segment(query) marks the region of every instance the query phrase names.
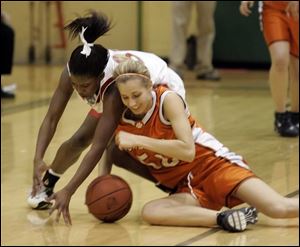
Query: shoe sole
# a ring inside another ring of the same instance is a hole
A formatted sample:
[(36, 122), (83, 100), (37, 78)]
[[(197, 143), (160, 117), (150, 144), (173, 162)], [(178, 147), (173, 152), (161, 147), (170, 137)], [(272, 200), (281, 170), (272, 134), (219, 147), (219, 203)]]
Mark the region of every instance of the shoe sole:
[(246, 217), (244, 213), (242, 212), (237, 211), (228, 216), (228, 222), (232, 229), (235, 229), (235, 231), (244, 231), (246, 229), (247, 225)]
[(228, 218), (228, 222), (232, 229), (235, 229), (235, 231), (240, 232), (245, 230), (248, 224), (254, 224), (258, 221), (257, 212), (255, 208), (249, 208), (247, 212), (243, 212), (239, 211), (233, 212)]

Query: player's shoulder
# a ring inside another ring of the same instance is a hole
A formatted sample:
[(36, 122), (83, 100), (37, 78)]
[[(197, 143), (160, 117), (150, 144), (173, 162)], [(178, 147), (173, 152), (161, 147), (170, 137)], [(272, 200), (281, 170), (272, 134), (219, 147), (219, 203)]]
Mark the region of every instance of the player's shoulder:
[(157, 85), (154, 90), (157, 96), (161, 98), (161, 97), (166, 98), (166, 97), (170, 98), (177, 97), (175, 98), (180, 97), (178, 93), (170, 89), (165, 85), (163, 84)]

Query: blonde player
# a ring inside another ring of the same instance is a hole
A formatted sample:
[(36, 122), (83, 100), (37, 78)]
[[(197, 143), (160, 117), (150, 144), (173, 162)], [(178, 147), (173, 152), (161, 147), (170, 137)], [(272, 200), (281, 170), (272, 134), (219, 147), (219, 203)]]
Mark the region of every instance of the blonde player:
[[(232, 152), (215, 138), (198, 125), (190, 114), (185, 100), (176, 93), (162, 86), (153, 89), (149, 72), (143, 64), (133, 61), (127, 61), (116, 68), (114, 75), (123, 102), (127, 109), (123, 112), (122, 119), (118, 127), (115, 142), (120, 150), (125, 150), (132, 157), (146, 166), (157, 181), (167, 187), (173, 189), (173, 193), (167, 197), (151, 201), (144, 206), (142, 214), (144, 220), (154, 225), (185, 226), (207, 226), (211, 227), (217, 225), (228, 231), (242, 231), (246, 229), (247, 224), (256, 222), (256, 209), (270, 217), (277, 218), (291, 218), (299, 216), (299, 198), (285, 198), (279, 194), (255, 175), (241, 156)], [(231, 208), (245, 202), (254, 207), (244, 208), (219, 212), (223, 206)], [(111, 154), (114, 158), (116, 153)]]
[[(72, 53), (70, 58), (61, 75), (59, 83), (51, 100), (48, 111), (39, 130), (34, 159), (32, 194), (27, 199), (29, 205), (35, 209), (46, 209), (53, 204), (46, 200), (53, 192), (54, 187), (59, 178), (71, 165), (75, 163), (85, 148), (92, 144), (90, 149), (85, 156), (77, 172), (65, 188), (68, 193), (73, 194), (75, 190), (94, 168), (101, 157), (119, 121), (124, 107), (117, 89), (112, 78), (113, 71), (120, 62), (130, 59), (144, 62), (149, 70), (154, 84), (167, 82), (168, 87), (185, 97), (185, 91), (183, 83), (179, 76), (167, 66), (165, 62), (154, 54), (136, 51), (123, 51), (111, 50), (93, 42), (110, 30), (110, 23), (105, 15), (92, 11), (85, 17), (79, 17), (66, 26), (73, 38), (79, 36), (83, 44), (78, 46)], [(52, 163), (48, 168), (43, 160), (46, 150), (52, 139), (59, 121), (74, 91), (92, 108), (83, 123), (73, 136), (60, 146)], [(142, 176), (149, 176), (142, 169), (134, 171)], [(149, 180), (155, 180), (151, 176)], [(46, 171), (44, 177), (41, 176)]]

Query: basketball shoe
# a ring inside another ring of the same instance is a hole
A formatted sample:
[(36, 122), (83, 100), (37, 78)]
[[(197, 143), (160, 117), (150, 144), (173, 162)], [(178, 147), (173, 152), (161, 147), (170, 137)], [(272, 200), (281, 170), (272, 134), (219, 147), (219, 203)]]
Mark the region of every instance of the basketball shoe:
[(244, 208), (228, 210), (222, 212), (217, 215), (217, 224), (225, 230), (229, 231), (230, 232), (240, 232), (245, 230), (248, 224), (255, 224), (257, 221), (257, 212), (256, 208), (252, 207), (244, 207)]
[(289, 113), (291, 117), (291, 121), (292, 123), (296, 128), (298, 132), (298, 136), (299, 134), (299, 112), (289, 112)]
[(37, 192), (35, 196), (32, 196), (31, 193), (27, 199), (27, 201), (28, 205), (34, 209), (42, 210), (50, 208), (52, 205), (52, 203), (48, 201), (47, 202), (47, 198), (51, 196), (53, 193), (54, 187), (56, 183), (59, 179), (61, 175), (62, 174), (55, 173), (52, 169), (48, 169), (50, 170), (47, 170), (43, 178), (43, 184), (42, 188), (38, 191)]
[(218, 71), (214, 69), (208, 72), (202, 73), (198, 73), (196, 77), (199, 80), (206, 80), (215, 81), (219, 81), (221, 78)]
[(41, 210), (49, 209), (52, 205), (52, 203), (48, 201), (47, 202), (47, 198), (53, 194), (53, 188), (44, 186), (35, 194), (37, 195), (33, 196), (32, 197), (31, 192), (27, 199), (27, 202), (30, 207), (34, 209)]
[[(297, 129), (296, 125), (293, 124), (292, 119), (290, 112), (286, 112), (282, 113), (275, 112), (275, 124), (274, 122), (275, 127), (275, 131), (279, 133), (279, 135), (280, 135), (284, 137), (295, 137), (299, 135), (299, 129)], [(298, 118), (294, 116), (293, 119), (295, 122), (295, 118)]]

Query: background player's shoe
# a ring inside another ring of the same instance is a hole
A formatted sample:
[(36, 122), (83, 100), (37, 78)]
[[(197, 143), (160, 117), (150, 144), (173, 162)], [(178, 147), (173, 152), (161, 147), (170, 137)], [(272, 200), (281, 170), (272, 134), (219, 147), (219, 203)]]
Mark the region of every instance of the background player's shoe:
[(46, 199), (53, 194), (53, 188), (45, 187), (44, 187), (39, 191), (37, 192), (35, 196), (32, 196), (30, 192), (30, 194), (27, 199), (27, 202), (30, 207), (34, 209), (40, 210), (44, 210), (50, 208), (52, 205), (52, 203), (47, 201)]
[(217, 224), (225, 230), (229, 231), (230, 232), (240, 232), (245, 230), (248, 224), (255, 224), (257, 221), (257, 212), (256, 208), (252, 207), (247, 207), (243, 208), (237, 209), (223, 211), (217, 215)]
[[(275, 127), (275, 131), (279, 133), (281, 136), (286, 137), (294, 137), (299, 136), (299, 129), (297, 129), (296, 124), (295, 126), (292, 122), (292, 118), (290, 112), (286, 112), (282, 113), (275, 112), (275, 124), (274, 122)], [(299, 120), (298, 121), (299, 123)]]
[(292, 123), (296, 128), (298, 132), (298, 136), (299, 134), (299, 112), (289, 112), (289, 113), (291, 117), (291, 121)]
[(202, 73), (198, 73), (196, 78), (199, 80), (206, 80), (215, 81), (219, 81), (221, 78), (218, 71), (214, 69), (208, 72)]

